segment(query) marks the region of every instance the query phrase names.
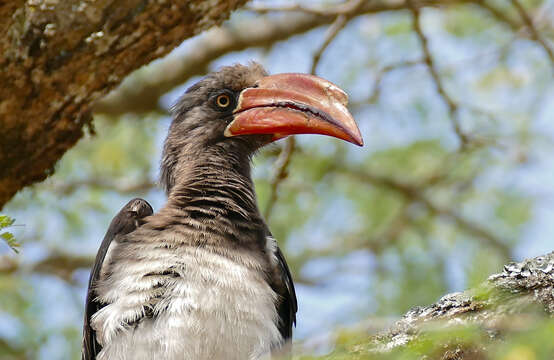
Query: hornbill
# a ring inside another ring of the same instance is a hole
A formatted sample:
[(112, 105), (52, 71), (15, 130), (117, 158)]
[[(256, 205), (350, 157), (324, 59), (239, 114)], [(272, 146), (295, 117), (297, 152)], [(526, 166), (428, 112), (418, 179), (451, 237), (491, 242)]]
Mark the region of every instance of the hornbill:
[(146, 200), (135, 199), (128, 203), (113, 220), (99, 250), (89, 281), (84, 324), (83, 359), (142, 359), (241, 360), (267, 358), (288, 348), (296, 318), (297, 304), (294, 286), (287, 264), (258, 209), (250, 171), (250, 158), (262, 146), (291, 134), (313, 133), (333, 136), (361, 146), (362, 140), (359, 130), (346, 107), (347, 95), (335, 85), (316, 76), (301, 74), (282, 74), (269, 76), (259, 64), (227, 66), (209, 75), (188, 89), (172, 109), (173, 119), (164, 146), (161, 164), (161, 182), (168, 196), (166, 205), (154, 215)]

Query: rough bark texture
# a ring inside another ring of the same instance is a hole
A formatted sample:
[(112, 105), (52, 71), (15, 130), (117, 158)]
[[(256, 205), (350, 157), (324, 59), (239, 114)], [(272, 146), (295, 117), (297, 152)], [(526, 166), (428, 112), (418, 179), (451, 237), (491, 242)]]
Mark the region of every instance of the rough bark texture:
[[(388, 331), (371, 339), (369, 353), (375, 354), (386, 353), (420, 338), (430, 329), (434, 331), (462, 325), (476, 326), (486, 331), (493, 341), (501, 341), (503, 332), (522, 325), (518, 317), (532, 322), (533, 315), (542, 314), (552, 318), (554, 314), (554, 252), (546, 255), (527, 260), (520, 263), (512, 263), (505, 265), (502, 273), (490, 276), (487, 282), (477, 289), (445, 295), (436, 303), (429, 306), (412, 309)], [(485, 346), (479, 349), (469, 349), (463, 344), (454, 343), (447, 347), (440, 358), (454, 360), (481, 358), (479, 354), (487, 351)]]
[(50, 174), (56, 162), (83, 134), (84, 126), (90, 124), (92, 103), (115, 86), (130, 72), (154, 59), (164, 55), (185, 39), (209, 27), (220, 23), (245, 0), (191, 0), (183, 1), (157, 0), (102, 0), (98, 1), (72, 0), (38, 0), (18, 1), (0, 1), (0, 124), (1, 136), (0, 147), (0, 208), (22, 187), (42, 180)]

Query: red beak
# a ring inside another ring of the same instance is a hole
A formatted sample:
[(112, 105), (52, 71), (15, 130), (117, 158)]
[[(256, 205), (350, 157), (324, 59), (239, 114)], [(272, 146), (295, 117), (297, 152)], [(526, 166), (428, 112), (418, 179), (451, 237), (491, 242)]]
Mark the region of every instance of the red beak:
[(320, 134), (336, 137), (363, 147), (363, 140), (359, 130), (352, 116), (346, 108), (348, 98), (345, 92), (332, 83), (328, 81), (313, 75), (288, 73), (269, 76), (263, 78), (253, 87), (243, 90), (240, 94), (233, 121), (228, 125), (224, 135), (228, 137), (240, 135), (261, 134), (272, 134), (275, 140), (294, 134)]

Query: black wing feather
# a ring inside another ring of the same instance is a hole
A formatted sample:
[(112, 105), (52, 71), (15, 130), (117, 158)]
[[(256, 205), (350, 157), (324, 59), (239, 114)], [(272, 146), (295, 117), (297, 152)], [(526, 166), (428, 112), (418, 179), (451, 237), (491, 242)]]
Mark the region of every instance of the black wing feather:
[[(296, 322), (296, 315), (298, 308), (296, 294), (292, 276), (283, 254), (277, 245), (272, 255), (273, 255), (277, 261), (276, 267), (271, 273), (269, 282), (271, 287), (280, 297), (279, 301), (275, 304), (279, 319), (278, 328), (285, 342), (282, 349), (275, 349), (278, 355), (286, 355), (290, 350), (290, 344), (292, 337), (292, 332)], [(265, 224), (266, 241), (271, 241), (267, 238), (274, 238)]]
[(278, 269), (283, 286), (279, 294), (282, 298), (277, 307), (277, 309), (280, 319), (279, 330), (284, 339), (288, 342), (292, 337), (292, 329), (296, 322), (296, 313), (298, 309), (297, 300), (294, 285), (290, 271), (282, 253), (280, 249), (277, 246), (275, 254), (278, 261)]
[(89, 280), (86, 300), (83, 333), (83, 339), (82, 360), (94, 360), (101, 349), (96, 339), (95, 332), (90, 326), (90, 322), (92, 315), (102, 308), (104, 305), (95, 301), (96, 296), (94, 290), (95, 283), (99, 278), (102, 266), (109, 247), (115, 237), (127, 234), (137, 229), (142, 223), (142, 219), (153, 214), (153, 209), (147, 201), (139, 198), (135, 198), (127, 203), (113, 219), (101, 244), (94, 263)]

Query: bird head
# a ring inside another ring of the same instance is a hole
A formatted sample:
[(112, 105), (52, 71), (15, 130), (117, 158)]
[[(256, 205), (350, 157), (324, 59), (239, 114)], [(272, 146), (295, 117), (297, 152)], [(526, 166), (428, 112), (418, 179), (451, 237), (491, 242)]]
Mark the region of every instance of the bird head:
[(198, 155), (214, 148), (229, 153), (240, 153), (249, 156), (258, 149), (266, 144), (293, 134), (319, 134), (331, 136), (362, 146), (363, 142), (359, 129), (346, 107), (348, 98), (345, 92), (332, 83), (317, 76), (293, 73), (270, 75), (257, 62), (249, 65), (236, 65), (224, 67), (217, 72), (212, 73), (189, 88), (177, 102), (172, 111), (174, 120), (171, 125), (164, 149), (162, 164), (162, 180), (168, 192), (174, 182), (173, 169), (182, 157), (194, 158)]

